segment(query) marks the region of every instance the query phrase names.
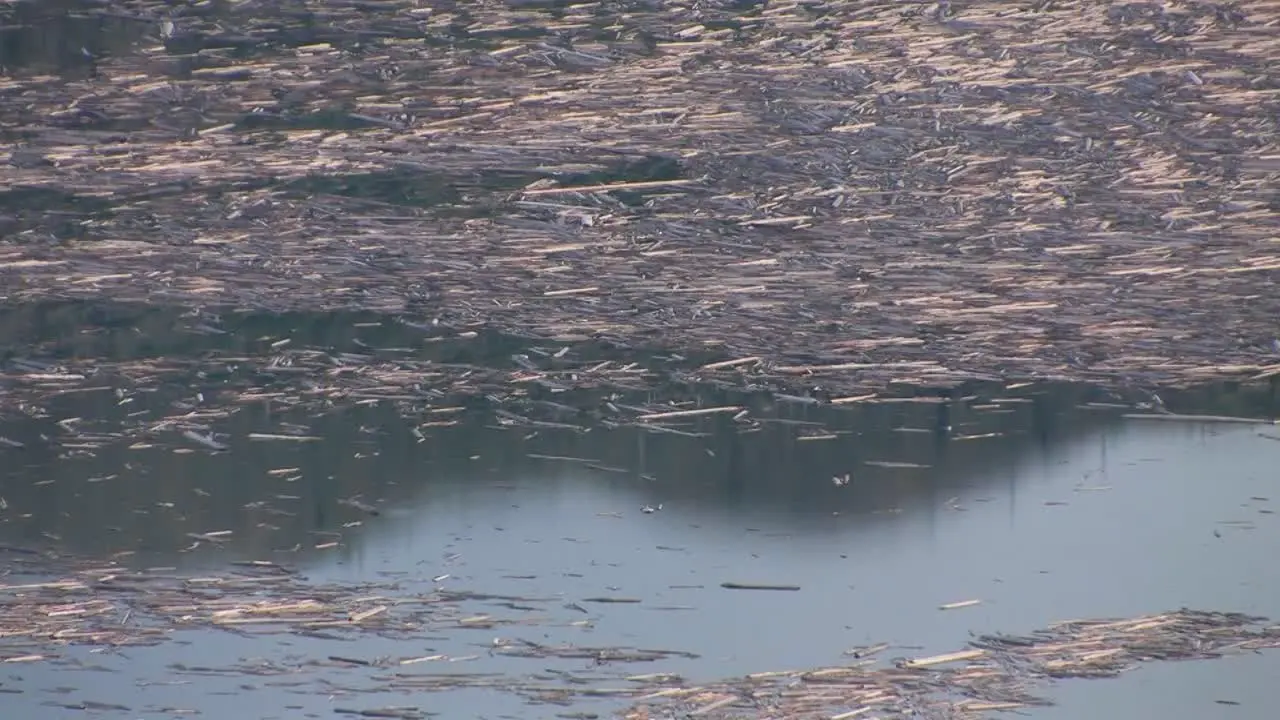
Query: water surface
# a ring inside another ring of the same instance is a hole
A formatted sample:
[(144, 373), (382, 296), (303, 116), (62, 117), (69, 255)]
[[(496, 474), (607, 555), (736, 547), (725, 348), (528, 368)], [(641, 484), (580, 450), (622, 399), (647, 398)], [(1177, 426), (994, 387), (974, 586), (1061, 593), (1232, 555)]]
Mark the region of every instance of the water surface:
[[(306, 419), (250, 407), (217, 424), (228, 450), (216, 453), (179, 443), (123, 441), (84, 451), (29, 446), (6, 450), (2, 541), (199, 572), (239, 559), (270, 559), (297, 567), (314, 581), (400, 580), (406, 590), (440, 588), (554, 600), (542, 623), (437, 634), (429, 643), (380, 638), (337, 643), (304, 638), (249, 639), (216, 632), (183, 633), (171, 644), (109, 652), (68, 649), (61, 663), (13, 668), (4, 677), (8, 706), (41, 717), (71, 717), (84, 712), (50, 705), (87, 700), (153, 709), (193, 707), (213, 716), (291, 717), (345, 706), (414, 705), (453, 716), (551, 717), (565, 708), (525, 705), (519, 696), (478, 690), (377, 695), (374, 668), (314, 668), (307, 663), (333, 654), (366, 659), (441, 654), (453, 658), (430, 672), (492, 673), (525, 679), (674, 672), (698, 682), (750, 672), (839, 664), (852, 647), (889, 641), (891, 657), (955, 650), (974, 632), (1023, 632), (1074, 617), (1129, 616), (1185, 607), (1280, 616), (1280, 573), (1269, 558), (1280, 537), (1273, 466), (1280, 453), (1280, 432), (1270, 425), (1124, 420), (1119, 409), (1097, 405), (1097, 391), (1067, 386), (1032, 386), (943, 402), (931, 399), (834, 409), (784, 403), (761, 409), (754, 431), (706, 417), (674, 426), (683, 434), (626, 427), (526, 427), (482, 413), (461, 413), (455, 426), (425, 426), (381, 405), (343, 407)], [(1280, 669), (1274, 654), (1141, 670), (1121, 680), (1065, 682), (1050, 693), (1064, 703), (1044, 716), (1069, 717), (1108, 705), (1146, 714), (1172, 684), (1191, 694), (1171, 717), (1261, 716), (1262, 679)], [(634, 664), (493, 656), (490, 646), (511, 640), (683, 651), (690, 656)], [(60, 413), (89, 419), (101, 392), (65, 398)], [(252, 440), (249, 434), (303, 426), (314, 441)], [(727, 591), (724, 581), (799, 585), (797, 592)], [(233, 530), (225, 543), (194, 542), (188, 533)], [(226, 675), (174, 673), (173, 664), (224, 669)], [(379, 509), (375, 516), (340, 502), (353, 496)], [(972, 599), (982, 604), (948, 612), (939, 605)], [(245, 668), (272, 669), (273, 677), (245, 675)], [(617, 704), (603, 700), (586, 704), (603, 713)]]

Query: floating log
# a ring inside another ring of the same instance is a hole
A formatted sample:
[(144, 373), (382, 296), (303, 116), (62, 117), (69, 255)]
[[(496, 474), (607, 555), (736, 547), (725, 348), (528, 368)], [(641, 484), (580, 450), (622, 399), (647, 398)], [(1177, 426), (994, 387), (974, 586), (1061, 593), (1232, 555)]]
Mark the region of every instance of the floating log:
[(744, 590), (779, 591), (798, 591), (802, 588), (796, 585), (774, 584), (750, 583), (728, 582), (723, 582), (720, 586), (725, 589)]

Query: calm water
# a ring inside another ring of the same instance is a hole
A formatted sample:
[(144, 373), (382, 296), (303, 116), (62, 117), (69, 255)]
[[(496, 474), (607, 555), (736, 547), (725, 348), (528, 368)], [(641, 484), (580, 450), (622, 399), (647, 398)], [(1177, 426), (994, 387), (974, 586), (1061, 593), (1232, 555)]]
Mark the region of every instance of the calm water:
[[(617, 673), (677, 672), (699, 681), (750, 672), (840, 663), (851, 647), (889, 641), (895, 657), (957, 649), (973, 631), (1026, 631), (1070, 617), (1127, 616), (1188, 607), (1280, 616), (1280, 571), (1271, 558), (1280, 537), (1274, 467), (1280, 455), (1280, 430), (1267, 425), (1122, 420), (1119, 409), (1084, 406), (1100, 395), (1083, 388), (1045, 386), (948, 402), (905, 402), (837, 409), (779, 404), (754, 432), (737, 432), (712, 419), (678, 425), (684, 435), (619, 428), (503, 427), (491, 417), (466, 412), (455, 426), (418, 428), (385, 406), (336, 407), (322, 416), (301, 418), (250, 407), (216, 425), (229, 450), (218, 454), (174, 443), (109, 442), (82, 452), (69, 442), (4, 449), (0, 541), (117, 558), (139, 566), (175, 565), (188, 571), (223, 568), (233, 559), (272, 559), (298, 567), (313, 581), (401, 580), (407, 589), (442, 588), (556, 600), (547, 623), (439, 633), (428, 643), (374, 638), (343, 642), (278, 636), (263, 641), (224, 633), (183, 633), (173, 644), (108, 653), (69, 648), (59, 663), (0, 669), (5, 706), (20, 717), (80, 717), (85, 711), (59, 706), (88, 700), (130, 707), (94, 711), (102, 716), (176, 717), (174, 708), (198, 709), (207, 716), (292, 717), (330, 714), (334, 708), (413, 705), (451, 717), (551, 717), (569, 711), (609, 712), (608, 700), (566, 708), (536, 705), (503, 692), (376, 693), (378, 670), (309, 668), (307, 662), (330, 655), (365, 658), (442, 654), (463, 659), (437, 671), (545, 679), (560, 673), (601, 674), (590, 662), (491, 657), (486, 651), (496, 638), (685, 651), (697, 656), (608, 669)], [(1068, 682), (1047, 691), (1063, 704), (1036, 712), (1047, 718), (1116, 716), (1261, 717), (1280, 658), (1274, 655), (1143, 668), (1121, 680)], [(53, 402), (49, 421), (107, 413), (114, 401), (104, 393), (84, 393)], [(290, 422), (318, 441), (252, 441), (250, 432), (278, 432)], [(726, 581), (799, 585), (799, 592), (742, 592), (719, 588)], [(233, 531), (226, 543), (193, 545), (188, 532)], [(382, 510), (374, 517), (339, 502), (354, 495)], [(39, 438), (13, 417), (0, 436)], [(173, 663), (221, 669), (220, 675), (174, 672)], [(943, 613), (940, 603), (980, 598), (978, 606)], [(639, 600), (628, 604), (591, 603), (600, 596)], [(263, 677), (241, 673), (246, 666), (277, 673)]]

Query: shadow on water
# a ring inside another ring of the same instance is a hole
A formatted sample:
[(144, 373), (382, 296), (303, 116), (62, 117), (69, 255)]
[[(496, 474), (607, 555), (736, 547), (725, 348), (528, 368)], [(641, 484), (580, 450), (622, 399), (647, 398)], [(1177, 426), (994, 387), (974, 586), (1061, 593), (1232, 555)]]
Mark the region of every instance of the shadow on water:
[[(98, 443), (54, 442), (67, 418), (93, 420), (99, 428), (166, 413), (210, 378), (173, 377), (128, 406), (109, 392), (68, 393), (49, 399), (44, 419), (9, 414), (0, 434), (24, 445), (0, 447), (0, 543), (203, 573), (239, 559), (267, 559), (300, 568), (314, 581), (397, 579), (406, 590), (444, 589), (559, 598), (571, 623), (492, 631), (543, 642), (671, 648), (695, 656), (621, 668), (619, 672), (678, 672), (696, 678), (839, 662), (848, 648), (887, 640), (902, 654), (955, 649), (971, 631), (1019, 631), (1065, 617), (1138, 614), (1187, 605), (1279, 616), (1280, 580), (1269, 554), (1280, 536), (1271, 497), (1280, 434), (1267, 425), (1128, 420), (1110, 392), (1070, 385), (984, 386), (837, 407), (703, 388), (686, 398), (705, 406), (746, 405), (756, 422), (745, 427), (720, 414), (659, 426), (595, 424), (565, 405), (575, 423), (511, 424), (483, 404), (410, 417), (389, 403), (336, 403), (316, 414), (255, 403), (214, 423), (224, 451), (98, 433)], [(409, 351), (449, 362), (509, 362), (529, 344), (496, 335), (456, 345), (432, 341), (429, 326), (363, 314), (275, 315), (72, 304), (11, 309), (0, 315), (0, 337), (14, 362), (270, 354), (283, 337), (295, 347)], [(158, 707), (175, 699), (175, 690), (152, 683), (199, 647), (203, 664), (234, 668), (247, 657), (402, 656), (429, 652), (474, 659), (457, 664), (460, 672), (538, 673), (540, 661), (487, 658), (474, 631), (440, 632), (428, 649), (375, 637), (341, 644), (309, 639), (255, 640), (224, 633), (183, 633), (167, 646), (129, 649), (128, 660), (67, 650), (76, 663), (106, 666)], [(216, 715), (292, 707), (330, 713), (326, 702), (262, 683), (234, 692), (230, 677), (204, 677), (183, 700)], [(65, 667), (25, 669), (16, 708), (41, 713), (59, 685), (75, 685), (86, 699), (123, 702), (112, 675)], [(1224, 387), (1164, 395), (1164, 405), (1178, 412), (1267, 417), (1275, 408), (1267, 388)], [(515, 707), (503, 695), (469, 690), (430, 700), (440, 711), (550, 717), (556, 711)], [(790, 593), (736, 592), (719, 587), (724, 581), (799, 585)], [(1242, 698), (1252, 693), (1215, 669), (1208, 680)], [(939, 612), (939, 604), (970, 598), (984, 601), (963, 611)], [(359, 668), (323, 680), (351, 685)], [(629, 600), (620, 604), (592, 603), (599, 596)], [(282, 440), (281, 427), (305, 433)], [(585, 661), (555, 667), (582, 671)]]
[(104, 56), (128, 54), (144, 38), (156, 32), (154, 23), (120, 14), (85, 12), (94, 9), (97, 4), (72, 0), (24, 0), (0, 6), (0, 70), (59, 73), (70, 78), (91, 77), (96, 74), (96, 60)]
[[(615, 5), (595, 7), (560, 1), (514, 3), (526, 14), (524, 23), (495, 25), (469, 12), (465, 3), (452, 8), (457, 19), (445, 25), (423, 24), (397, 11), (409, 6), (395, 2), (346, 3), (335, 9), (301, 3), (211, 1), (141, 7), (136, 14), (101, 0), (13, 0), (0, 8), (0, 67), (60, 72), (70, 77), (93, 76), (95, 58), (132, 52), (145, 39), (162, 46), (168, 55), (177, 57), (226, 52), (237, 58), (270, 57), (300, 47), (326, 43), (357, 55), (384, 42), (419, 41), (426, 47), (464, 48), (485, 52), (499, 49), (503, 40), (544, 38), (552, 45), (561, 41), (560, 33), (551, 27), (570, 16), (581, 23), (584, 10), (593, 11), (586, 25), (576, 28), (579, 39), (591, 41), (616, 41), (621, 33)], [(743, 23), (730, 18), (706, 21), (708, 29), (741, 28)], [(350, 27), (352, 5), (362, 21), (360, 27)], [(649, 40), (654, 39), (641, 28), (628, 28)]]
[[(1014, 464), (1031, 450), (1046, 451), (1097, 432), (1116, 421), (1112, 414), (1075, 410), (1079, 390), (1056, 386), (975, 410), (963, 404), (949, 409), (949, 426), (938, 424), (944, 404), (911, 402), (838, 410), (780, 404), (761, 417), (760, 429), (744, 433), (725, 420), (703, 420), (672, 434), (634, 427), (573, 429), (504, 427), (484, 412), (467, 412), (455, 426), (432, 428), (428, 435), (389, 407), (341, 407), (315, 418), (258, 406), (236, 414), (216, 427), (228, 450), (213, 454), (162, 445), (116, 444), (80, 456), (72, 450), (28, 465), (14, 450), (2, 491), (19, 518), (5, 524), (23, 540), (37, 543), (44, 534), (75, 553), (140, 551), (150, 564), (184, 563), (188, 558), (173, 552), (190, 544), (185, 533), (231, 528), (236, 532), (221, 550), (242, 558), (286, 550), (291, 563), (322, 534), (338, 533), (350, 549), (360, 546), (366, 526), (380, 523), (338, 501), (358, 495), (399, 517), (421, 502), (472, 497), (478, 488), (498, 489), (526, 478), (559, 492), (606, 491), (617, 496), (618, 509), (637, 511), (646, 504), (697, 513), (707, 524), (761, 522), (763, 531), (822, 536), (855, 522), (869, 531), (900, 514), (934, 513), (944, 493), (971, 486), (1014, 491), (1006, 474), (991, 469)], [(100, 418), (118, 413), (115, 395), (87, 392), (52, 405), (54, 417)], [(252, 433), (272, 433), (282, 425), (306, 426), (311, 442), (254, 442)], [(6, 437), (32, 439), (19, 420), (0, 431)], [(706, 391), (700, 401), (714, 406), (734, 400), (729, 394)], [(198, 563), (206, 554), (197, 551), (189, 559)]]
[(526, 345), (523, 341), (487, 332), (467, 342), (447, 342), (445, 329), (432, 326), (429, 320), (408, 316), (398, 318), (358, 311), (323, 313), (272, 313), (241, 311), (224, 313), (149, 305), (73, 302), (58, 302), (16, 306), (0, 306), (0, 340), (10, 359), (19, 356), (53, 362), (81, 359), (120, 361), (166, 357), (192, 358), (220, 354), (239, 356), (269, 354), (279, 349), (282, 337), (293, 346), (318, 347), (334, 352), (398, 351), (412, 353), (426, 360), (445, 363), (510, 364), (510, 355)]

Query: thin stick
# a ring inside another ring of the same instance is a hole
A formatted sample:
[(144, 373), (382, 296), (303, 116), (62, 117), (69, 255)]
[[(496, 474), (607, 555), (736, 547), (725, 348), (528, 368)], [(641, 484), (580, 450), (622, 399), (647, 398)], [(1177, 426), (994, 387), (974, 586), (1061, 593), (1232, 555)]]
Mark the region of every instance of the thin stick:
[(521, 191), (525, 195), (550, 195), (583, 192), (591, 193), (600, 192), (606, 192), (618, 190), (637, 190), (684, 186), (696, 184), (696, 180), (682, 179), (664, 181), (649, 181), (626, 183), (604, 184), (570, 187), (543, 188)]
[(719, 407), (705, 408), (693, 410), (676, 411), (643, 415), (636, 418), (639, 421), (644, 422), (671, 419), (702, 416), (725, 413), (737, 413), (745, 409), (740, 406), (723, 406)]

